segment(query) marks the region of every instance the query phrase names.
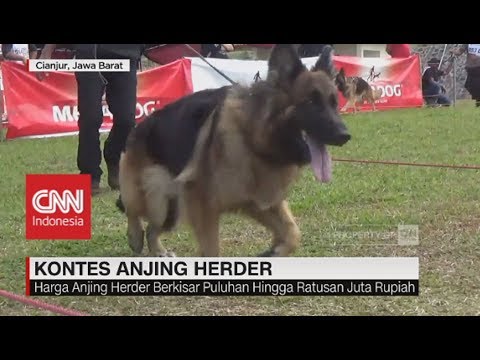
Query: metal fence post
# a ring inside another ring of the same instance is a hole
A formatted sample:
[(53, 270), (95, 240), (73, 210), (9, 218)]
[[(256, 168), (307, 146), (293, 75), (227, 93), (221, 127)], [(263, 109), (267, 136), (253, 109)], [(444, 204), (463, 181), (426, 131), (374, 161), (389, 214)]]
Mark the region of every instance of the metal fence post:
[(456, 58), (454, 55), (453, 60), (453, 105), (455, 108), (456, 104), (457, 92), (456, 87), (457, 83), (456, 72), (457, 68), (456, 70), (457, 65)]

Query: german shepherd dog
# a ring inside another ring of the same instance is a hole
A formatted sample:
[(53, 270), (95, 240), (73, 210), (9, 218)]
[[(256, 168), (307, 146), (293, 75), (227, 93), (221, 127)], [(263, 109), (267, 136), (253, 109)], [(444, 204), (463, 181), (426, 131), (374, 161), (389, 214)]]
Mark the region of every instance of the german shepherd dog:
[(273, 233), (272, 247), (260, 256), (288, 256), (299, 246), (300, 232), (285, 198), (290, 185), (295, 181), (302, 167), (310, 163), (318, 180), (324, 182), (331, 180), (331, 161), (326, 145), (342, 146), (350, 140), (350, 136), (339, 114), (331, 46), (325, 49), (312, 69), (307, 69), (302, 63), (294, 47), (286, 43), (274, 46), (269, 60), (267, 78), (248, 86), (236, 85), (193, 93), (151, 114), (132, 131), (120, 161), (120, 197), (116, 205), (125, 211), (128, 221), (128, 242), (134, 254), (141, 255), (144, 244), (143, 219), (147, 221), (146, 236), (150, 256), (170, 256), (160, 241), (160, 234), (174, 229), (180, 219), (185, 220), (191, 227), (198, 243), (200, 256), (212, 257), (220, 255), (219, 224), (221, 215), (227, 212), (240, 212), (258, 221)]
[(356, 104), (360, 101), (362, 102), (366, 100), (372, 105), (373, 111), (376, 111), (375, 101), (381, 98), (382, 90), (373, 90), (371, 86), (363, 78), (359, 77), (346, 77), (343, 67), (336, 76), (335, 80), (339, 90), (341, 91), (342, 95), (346, 98), (347, 102), (341, 111), (347, 111), (351, 107), (353, 107), (355, 113), (357, 113), (357, 109)]

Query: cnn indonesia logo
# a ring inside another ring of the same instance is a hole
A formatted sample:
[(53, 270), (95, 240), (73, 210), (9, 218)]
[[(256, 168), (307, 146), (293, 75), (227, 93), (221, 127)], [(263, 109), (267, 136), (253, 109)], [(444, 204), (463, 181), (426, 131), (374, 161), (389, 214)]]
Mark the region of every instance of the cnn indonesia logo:
[[(75, 213), (79, 214), (83, 213), (84, 208), (83, 204), (84, 194), (84, 190), (77, 190), (74, 196), (70, 190), (64, 190), (61, 196), (57, 190), (50, 190), (44, 189), (36, 192), (33, 197), (32, 202), (33, 207), (38, 213), (45, 214), (51, 214), (59, 211), (67, 215), (72, 209)], [(41, 200), (47, 197), (47, 205), (42, 205)], [(48, 225), (47, 223), (42, 225)]]
[(26, 238), (30, 240), (35, 239), (55, 239), (60, 240), (77, 239), (91, 239), (91, 180), (89, 175), (62, 175), (27, 175), (26, 180)]

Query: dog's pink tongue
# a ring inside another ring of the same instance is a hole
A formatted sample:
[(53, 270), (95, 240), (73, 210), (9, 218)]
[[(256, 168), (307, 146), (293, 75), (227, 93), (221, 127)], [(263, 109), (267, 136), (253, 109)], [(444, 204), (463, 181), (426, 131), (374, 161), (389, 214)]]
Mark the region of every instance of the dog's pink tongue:
[(316, 179), (321, 182), (326, 183), (330, 182), (332, 178), (332, 165), (331, 158), (326, 145), (317, 145), (311, 140), (307, 137), (306, 141), (308, 145), (310, 151), (311, 157), (311, 165), (315, 175)]

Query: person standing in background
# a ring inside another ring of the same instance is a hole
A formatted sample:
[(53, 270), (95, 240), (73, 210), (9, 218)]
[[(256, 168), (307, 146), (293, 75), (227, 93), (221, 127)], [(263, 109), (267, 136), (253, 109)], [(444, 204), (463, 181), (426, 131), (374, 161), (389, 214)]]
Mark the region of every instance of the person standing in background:
[(450, 50), (451, 53), (458, 56), (466, 53), (467, 55), (465, 66), (465, 69), (467, 73), (467, 78), (465, 84), (465, 88), (470, 94), (475, 101), (476, 107), (480, 107), (480, 44), (464, 44), (458, 47), (457, 47)]
[[(102, 155), (99, 130), (103, 122), (102, 98), (105, 93), (107, 103), (110, 111), (113, 115), (113, 125), (108, 137), (105, 142), (103, 155), (107, 166), (108, 174), (108, 184), (113, 191), (119, 189), (119, 162), (121, 154), (125, 148), (127, 137), (136, 124), (135, 119), (137, 96), (137, 71), (141, 57), (145, 49), (145, 44), (71, 44), (76, 59), (130, 59), (130, 70), (125, 72), (76, 72), (75, 76), (77, 81), (79, 118), (78, 122), (79, 132), (77, 155), (77, 164), (80, 174), (91, 174), (92, 195), (98, 194), (100, 190), (100, 182), (103, 172), (100, 166), (102, 161)], [(46, 44), (43, 48), (40, 59), (50, 59), (57, 44)], [(44, 78), (45, 74), (38, 71), (37, 77), (41, 82)]]

